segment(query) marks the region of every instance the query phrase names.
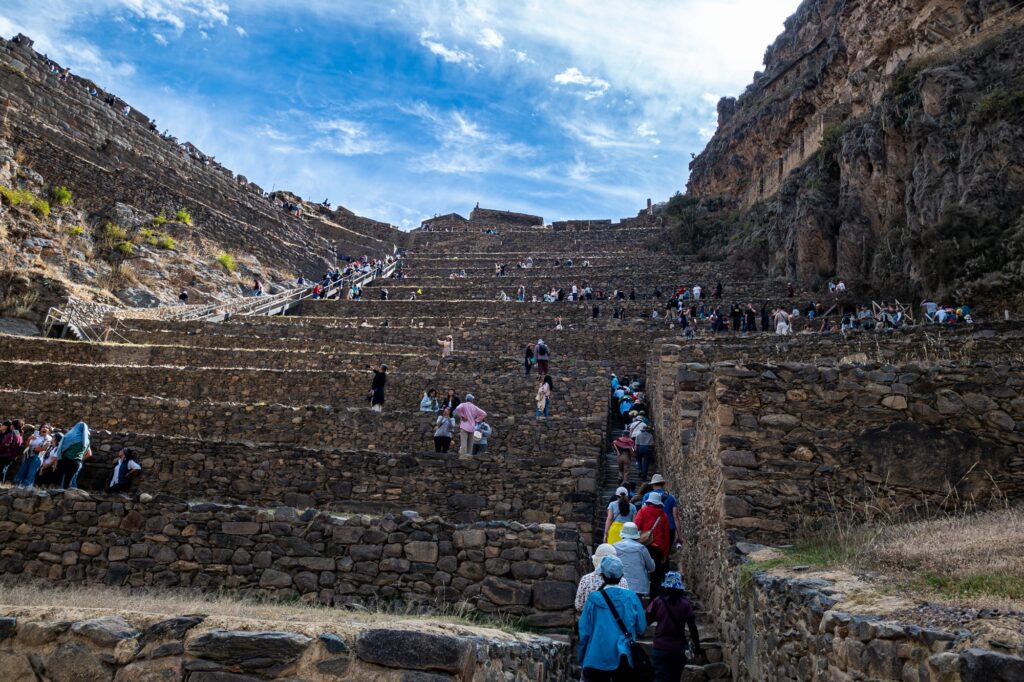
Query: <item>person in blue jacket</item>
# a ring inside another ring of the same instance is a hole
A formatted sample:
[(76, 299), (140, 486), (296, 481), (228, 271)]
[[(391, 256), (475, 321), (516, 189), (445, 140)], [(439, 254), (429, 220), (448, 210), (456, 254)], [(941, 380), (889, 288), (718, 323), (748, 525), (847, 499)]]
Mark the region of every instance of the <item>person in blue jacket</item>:
[[(623, 565), (616, 556), (607, 556), (602, 559), (598, 569), (605, 582), (604, 587), (588, 595), (578, 625), (579, 636), (578, 657), (583, 673), (584, 682), (611, 682), (627, 678), (633, 664), (629, 643), (638, 639), (647, 627), (644, 607), (634, 591), (617, 586), (623, 575)], [(612, 606), (625, 627), (625, 633), (612, 613)]]

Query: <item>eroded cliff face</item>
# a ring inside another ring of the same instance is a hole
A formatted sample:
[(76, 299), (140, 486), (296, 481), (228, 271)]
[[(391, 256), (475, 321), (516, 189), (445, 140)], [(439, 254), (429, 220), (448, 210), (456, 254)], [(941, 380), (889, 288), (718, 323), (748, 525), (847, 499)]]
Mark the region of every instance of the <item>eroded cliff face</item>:
[(1008, 299), (1024, 279), (1024, 12), (1005, 1), (906, 0), (886, 3), (837, 0), (807, 0), (787, 23), (786, 31), (766, 53), (766, 69), (737, 101), (726, 99), (719, 104), (720, 128), (705, 150), (691, 165), (688, 195), (701, 200), (701, 216), (719, 226), (712, 250), (771, 275), (810, 283), (835, 274), (874, 293)]

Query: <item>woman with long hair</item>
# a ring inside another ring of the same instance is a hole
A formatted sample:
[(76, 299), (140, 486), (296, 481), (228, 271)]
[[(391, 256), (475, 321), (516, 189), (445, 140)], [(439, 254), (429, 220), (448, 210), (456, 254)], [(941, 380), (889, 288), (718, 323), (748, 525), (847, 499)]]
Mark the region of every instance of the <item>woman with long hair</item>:
[(630, 502), (629, 490), (625, 487), (619, 487), (616, 491), (616, 498), (610, 502), (607, 508), (607, 514), (605, 526), (605, 543), (613, 545), (621, 539), (621, 530), (624, 524), (633, 521), (637, 511), (636, 506)]
[(553, 392), (553, 382), (551, 376), (546, 374), (537, 390), (536, 397), (536, 417), (549, 417), (550, 398)]

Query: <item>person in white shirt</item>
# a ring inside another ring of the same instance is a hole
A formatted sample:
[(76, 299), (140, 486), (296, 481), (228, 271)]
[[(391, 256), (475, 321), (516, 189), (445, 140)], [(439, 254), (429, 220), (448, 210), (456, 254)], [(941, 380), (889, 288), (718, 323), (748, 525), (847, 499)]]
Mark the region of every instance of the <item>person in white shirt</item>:
[(109, 485), (107, 488), (107, 493), (124, 492), (130, 490), (133, 478), (138, 475), (142, 468), (136, 459), (134, 454), (130, 448), (125, 447), (119, 451), (114, 465), (112, 477)]

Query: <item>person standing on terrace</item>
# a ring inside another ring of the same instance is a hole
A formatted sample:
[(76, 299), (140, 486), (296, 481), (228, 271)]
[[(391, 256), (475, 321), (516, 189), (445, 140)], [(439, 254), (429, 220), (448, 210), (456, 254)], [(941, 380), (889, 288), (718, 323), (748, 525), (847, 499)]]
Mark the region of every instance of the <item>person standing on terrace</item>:
[(442, 347), (441, 356), (442, 359), (446, 359), (450, 357), (454, 350), (454, 344), (453, 335), (449, 334), (443, 339), (437, 339), (437, 343)]
[(487, 413), (474, 404), (475, 396), (469, 392), (454, 411), (455, 416), (459, 418), (460, 442), (460, 455), (471, 455), (474, 443), (474, 434), (476, 430), (476, 425), (486, 419)]
[(536, 395), (536, 414), (537, 418), (549, 416), (550, 399), (553, 391), (553, 384), (551, 376), (546, 374), (538, 388)]
[(550, 358), (550, 351), (543, 339), (539, 339), (536, 344), (535, 351), (535, 356), (538, 372), (543, 375), (547, 375)]

